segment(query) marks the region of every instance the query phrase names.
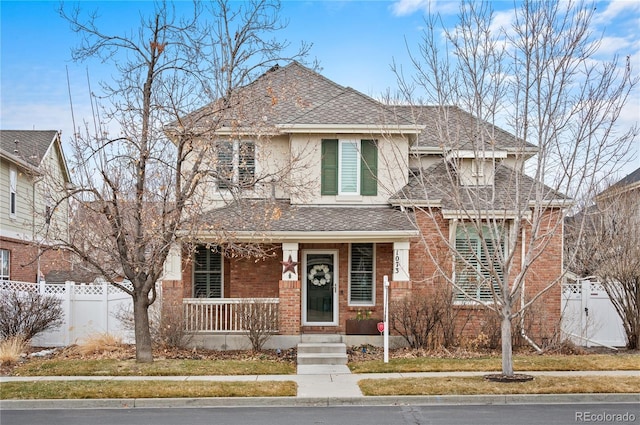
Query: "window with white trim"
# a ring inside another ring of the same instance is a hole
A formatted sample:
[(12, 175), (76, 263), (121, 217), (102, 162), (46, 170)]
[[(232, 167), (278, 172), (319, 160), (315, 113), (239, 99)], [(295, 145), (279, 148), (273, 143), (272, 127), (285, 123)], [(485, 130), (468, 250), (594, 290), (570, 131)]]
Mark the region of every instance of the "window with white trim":
[(376, 140), (364, 139), (322, 139), (321, 176), (321, 195), (348, 195), (377, 196), (377, 159), (378, 153)]
[(15, 166), (11, 165), (9, 172), (9, 183), (10, 187), (9, 194), (9, 213), (10, 217), (15, 218), (17, 213), (17, 170)]
[(340, 140), (339, 145), (339, 156), (338, 161), (340, 165), (338, 179), (339, 195), (356, 195), (360, 194), (360, 186), (359, 182), (360, 170), (359, 150), (358, 141), (354, 140)]
[(469, 301), (470, 297), (482, 301), (493, 301), (493, 290), (499, 293), (501, 283), (504, 277), (500, 258), (504, 258), (503, 251), (505, 246), (503, 237), (495, 237), (489, 226), (483, 226), (480, 232), (477, 227), (470, 224), (459, 223), (456, 227), (455, 246), (456, 251), (455, 272), (455, 281), (459, 288), (454, 295), (456, 301)]
[(234, 187), (248, 187), (252, 185), (255, 177), (255, 143), (252, 141), (246, 141), (235, 140), (231, 141), (222, 141), (218, 142), (217, 160), (218, 158), (216, 174), (218, 188), (223, 189), (228, 189)]
[(374, 296), (375, 268), (375, 244), (371, 243), (351, 243), (350, 248), (349, 303), (356, 305), (373, 305), (375, 302)]
[(0, 249), (0, 280), (10, 280), (10, 251), (5, 249)]
[(213, 249), (203, 245), (196, 248), (194, 255), (193, 278), (193, 297), (198, 298), (222, 298), (223, 294), (223, 261), (222, 254)]

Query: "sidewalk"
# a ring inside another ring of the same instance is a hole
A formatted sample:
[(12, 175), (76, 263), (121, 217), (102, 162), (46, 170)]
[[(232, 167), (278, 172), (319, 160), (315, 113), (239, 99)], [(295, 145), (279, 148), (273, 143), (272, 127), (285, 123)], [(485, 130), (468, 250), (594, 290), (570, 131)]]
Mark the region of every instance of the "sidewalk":
[[(599, 401), (626, 403), (640, 403), (640, 394), (577, 394), (517, 395), (441, 396), (363, 396), (357, 382), (364, 379), (383, 379), (417, 377), (451, 377), (482, 376), (488, 372), (438, 372), (351, 374), (347, 366), (299, 366), (296, 375), (250, 375), (228, 376), (105, 376), (0, 377), (0, 383), (26, 381), (99, 380), (120, 380), (135, 381), (144, 380), (229, 382), (234, 381), (291, 381), (296, 382), (298, 389), (296, 397), (278, 397), (256, 398), (246, 397), (220, 398), (128, 399), (54, 400), (1, 400), (1, 409), (54, 408), (196, 407), (243, 406), (327, 406), (350, 405), (473, 404), (515, 404), (545, 402), (566, 403), (585, 403)], [(526, 372), (534, 376), (601, 376), (605, 378), (609, 376), (631, 376), (640, 378), (640, 371), (557, 371), (555, 372)]]

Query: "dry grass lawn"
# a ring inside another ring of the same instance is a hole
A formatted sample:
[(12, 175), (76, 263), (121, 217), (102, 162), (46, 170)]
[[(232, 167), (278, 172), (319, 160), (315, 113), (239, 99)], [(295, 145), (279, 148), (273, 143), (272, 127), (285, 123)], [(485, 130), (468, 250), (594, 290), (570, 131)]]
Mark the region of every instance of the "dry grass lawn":
[(297, 389), (295, 382), (286, 381), (242, 382), (168, 381), (73, 381), (64, 381), (13, 382), (3, 383), (0, 389), (0, 399), (4, 400), (13, 399), (96, 399), (175, 398), (224, 397), (270, 397), (295, 396)]
[(608, 377), (604, 379), (600, 377), (535, 377), (533, 381), (518, 383), (499, 383), (486, 381), (482, 376), (476, 377), (440, 378), (367, 379), (358, 382), (364, 395), (369, 396), (412, 395), (479, 395), (484, 394), (491, 395), (514, 394), (561, 394), (584, 393), (640, 393), (640, 377)]
[[(578, 371), (583, 370), (587, 371), (610, 370), (640, 370), (640, 354), (619, 354), (559, 355), (542, 355), (532, 354), (514, 355), (513, 359), (515, 372), (540, 371)], [(396, 372), (400, 373), (417, 372), (483, 371), (501, 371), (501, 359), (499, 355), (482, 357), (462, 358), (419, 357), (390, 359), (389, 363), (385, 363), (381, 360), (366, 361), (348, 364), (353, 373), (383, 373)]]

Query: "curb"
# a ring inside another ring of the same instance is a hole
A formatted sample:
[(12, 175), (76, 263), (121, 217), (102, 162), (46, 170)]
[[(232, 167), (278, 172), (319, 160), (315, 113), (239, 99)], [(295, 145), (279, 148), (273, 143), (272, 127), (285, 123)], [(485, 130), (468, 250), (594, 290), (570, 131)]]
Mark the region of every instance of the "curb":
[(640, 403), (640, 394), (626, 393), (613, 394), (607, 393), (586, 393), (582, 394), (498, 395), (454, 396), (372, 396), (347, 398), (285, 397), (267, 397), (173, 398), (159, 399), (155, 398), (133, 399), (83, 399), (43, 400), (3, 400), (0, 404), (2, 410), (48, 409), (122, 409), (145, 408), (197, 408), (220, 407), (319, 407), (342, 406), (385, 406), (408, 405), (501, 405), (551, 403), (556, 404), (575, 404), (601, 402), (612, 403)]

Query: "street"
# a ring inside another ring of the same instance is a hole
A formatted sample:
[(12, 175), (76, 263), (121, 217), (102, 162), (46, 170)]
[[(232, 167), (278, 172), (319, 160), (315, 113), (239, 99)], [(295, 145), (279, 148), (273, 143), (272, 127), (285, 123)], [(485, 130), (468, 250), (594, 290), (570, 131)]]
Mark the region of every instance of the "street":
[(542, 425), (592, 423), (602, 424), (615, 423), (640, 423), (640, 405), (628, 403), (589, 403), (582, 404), (460, 405), (386, 406), (291, 407), (256, 407), (174, 408), (96, 409), (4, 410), (0, 412), (0, 422), (4, 425), (174, 425), (180, 424), (199, 425), (265, 425), (269, 424), (288, 425), (310, 424), (337, 425), (400, 425), (404, 424), (481, 425), (529, 425), (538, 424)]

